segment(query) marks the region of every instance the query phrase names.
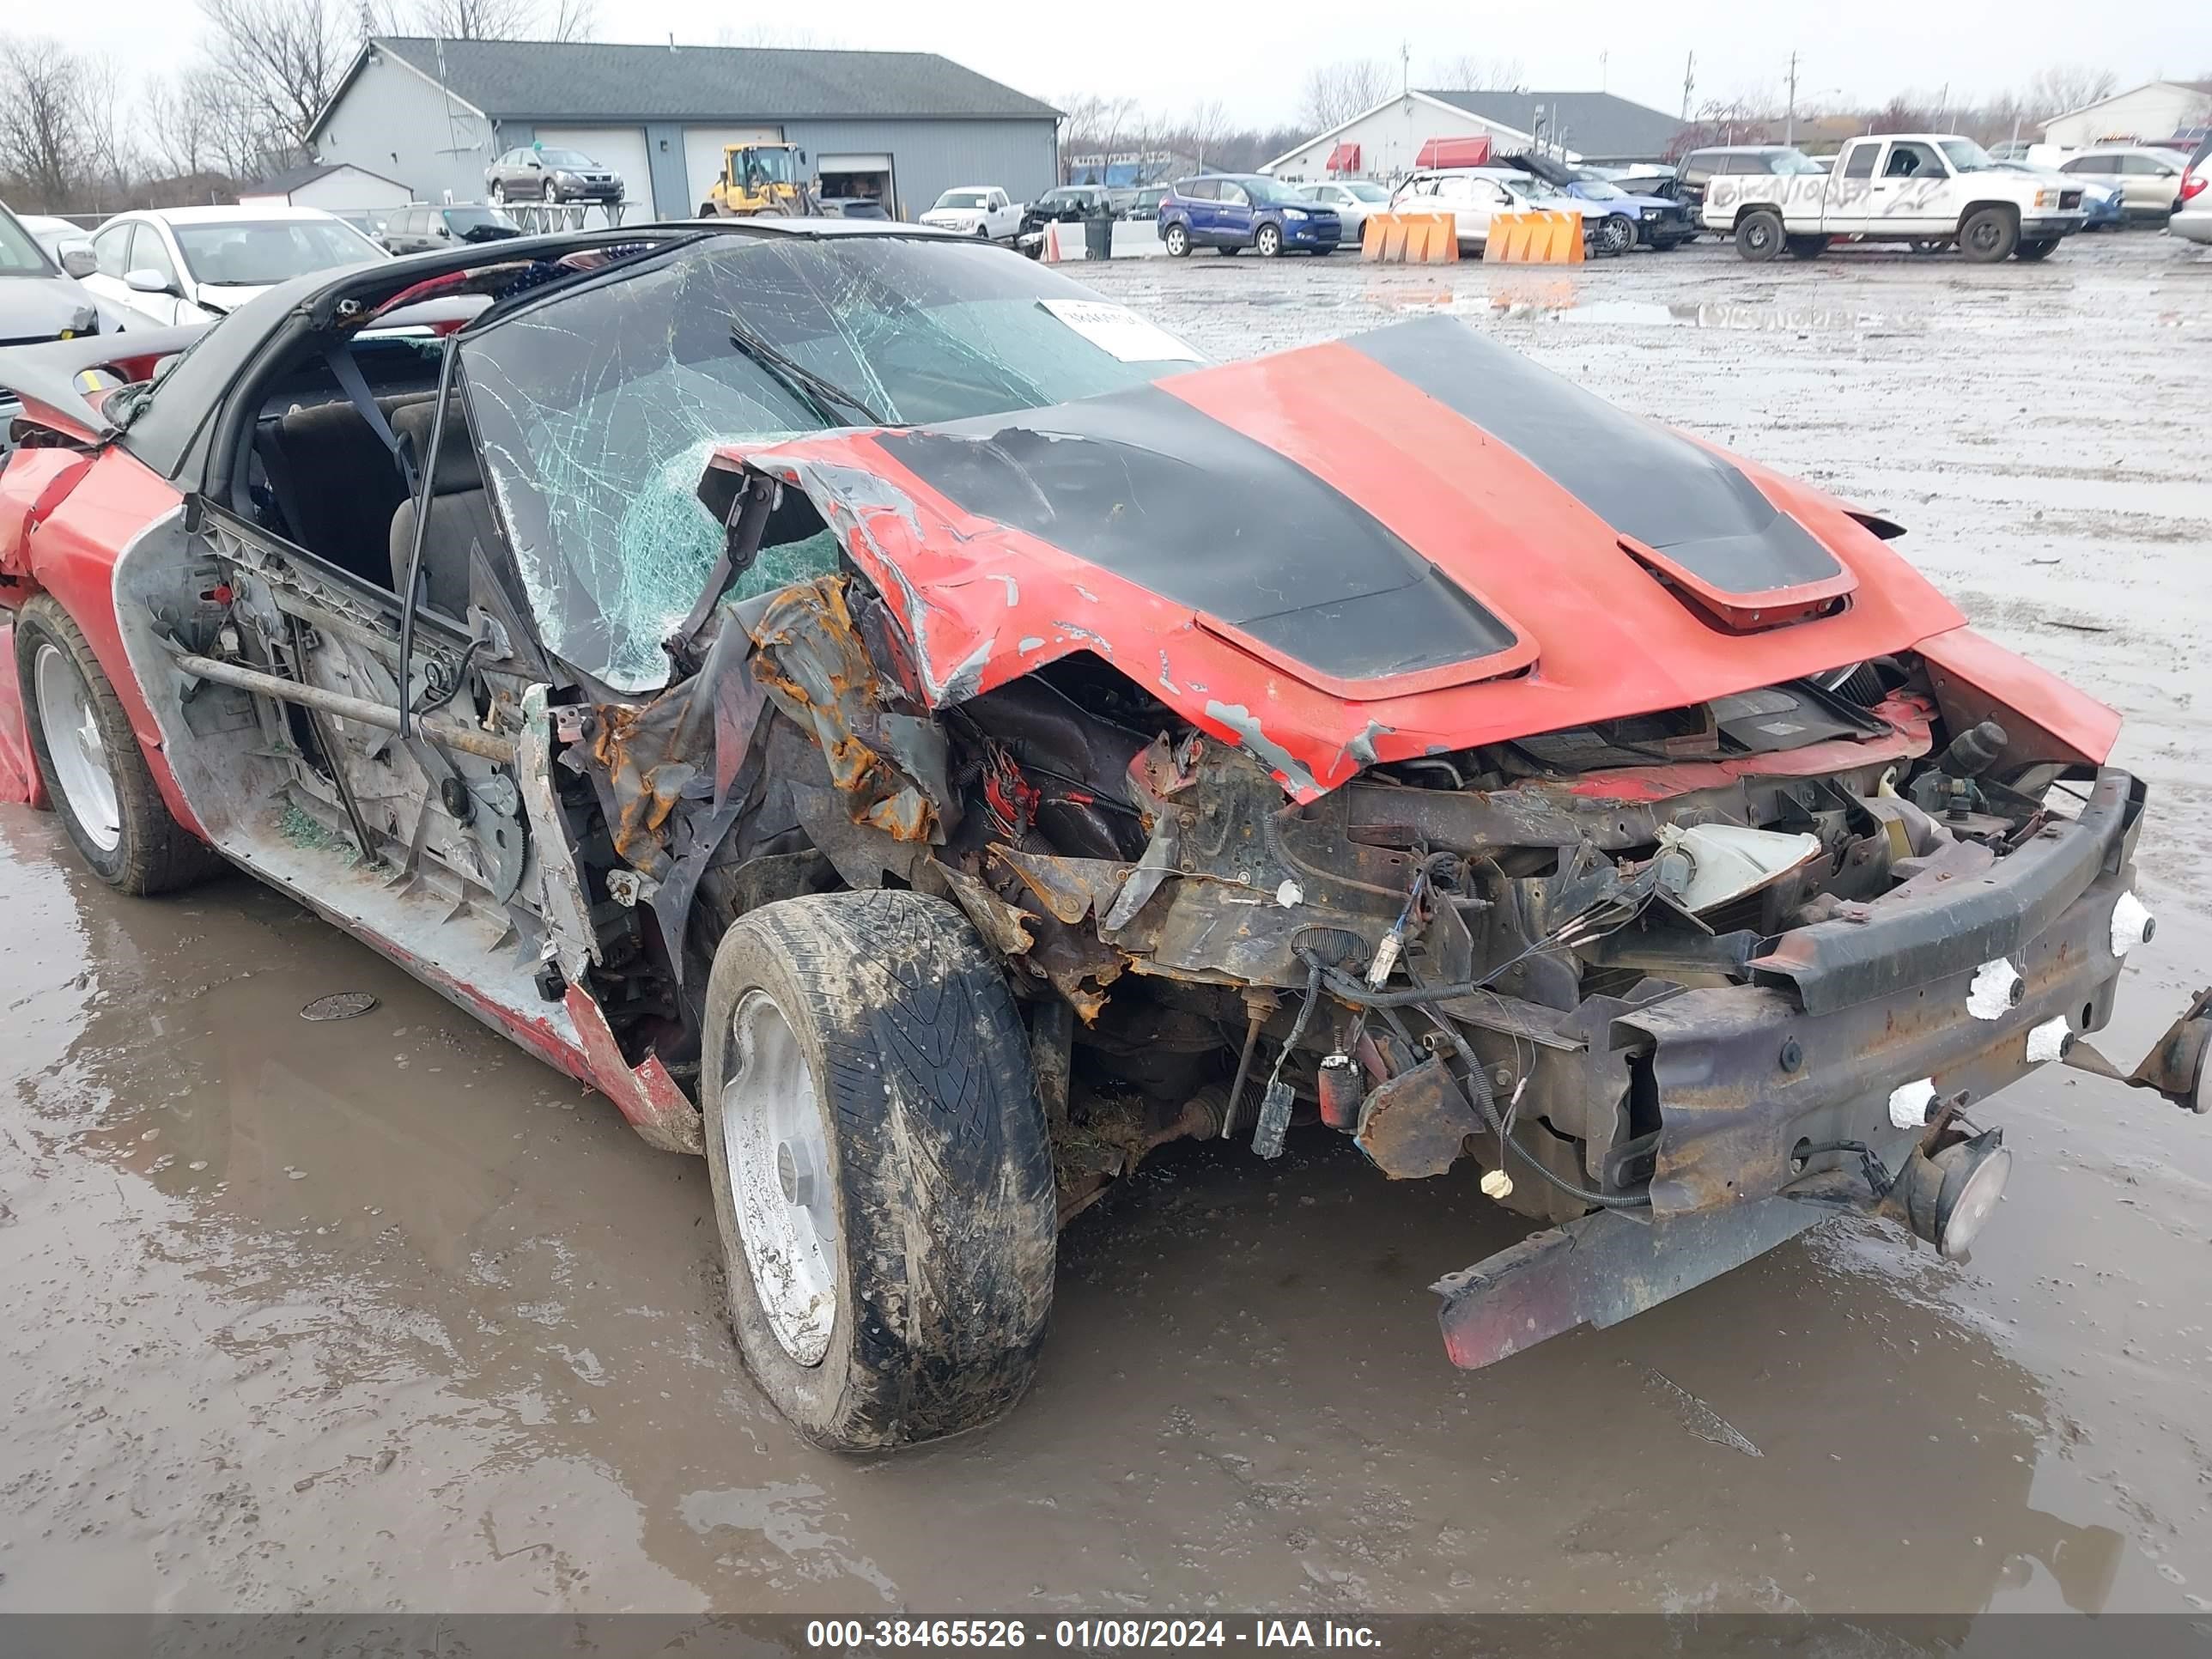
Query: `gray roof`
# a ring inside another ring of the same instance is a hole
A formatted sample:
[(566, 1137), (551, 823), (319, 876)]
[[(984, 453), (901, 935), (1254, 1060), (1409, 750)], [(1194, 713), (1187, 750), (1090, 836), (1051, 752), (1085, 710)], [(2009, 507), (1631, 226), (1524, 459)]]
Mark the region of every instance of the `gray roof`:
[(404, 188), (400, 183), (350, 162), (323, 163), (311, 162), (284, 169), (242, 186), (246, 191), (258, 195), (287, 195), (331, 173), (343, 170), (350, 170)]
[(1585, 156), (1661, 157), (1666, 151), (1683, 125), (1677, 117), (1607, 93), (1425, 90), (1425, 95), (1455, 106), (1480, 118), (1522, 132), (1533, 132), (1537, 106), (1544, 106), (1547, 138), (1555, 136), (1568, 149)]
[(934, 53), (774, 48), (647, 46), (390, 37), (375, 37), (368, 45), (393, 54), (493, 118), (533, 118), (574, 120), (1000, 117), (1052, 118), (1059, 111)]

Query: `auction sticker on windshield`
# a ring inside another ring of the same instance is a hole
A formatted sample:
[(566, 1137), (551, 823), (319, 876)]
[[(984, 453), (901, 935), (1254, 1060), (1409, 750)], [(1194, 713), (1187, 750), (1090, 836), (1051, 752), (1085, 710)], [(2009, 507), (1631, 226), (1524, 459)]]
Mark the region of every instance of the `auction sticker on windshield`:
[(1197, 350), (1123, 306), (1103, 301), (1047, 299), (1037, 301), (1042, 307), (1086, 339), (1122, 362), (1204, 361)]

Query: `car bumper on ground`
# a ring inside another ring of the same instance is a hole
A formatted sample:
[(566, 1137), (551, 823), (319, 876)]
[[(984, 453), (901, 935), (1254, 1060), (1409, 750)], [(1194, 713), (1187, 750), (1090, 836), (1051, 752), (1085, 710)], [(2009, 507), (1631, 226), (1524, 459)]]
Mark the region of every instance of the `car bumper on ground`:
[(2106, 1024), (2136, 922), (2131, 860), (2144, 791), (2127, 773), (2105, 769), (2079, 818), (2050, 823), (2030, 842), (1956, 884), (1930, 881), (1920, 896), (1868, 906), (1863, 917), (1785, 933), (1753, 967), (1753, 983), (1686, 992), (1616, 1016), (1607, 1042), (1639, 1048), (1629, 1072), (1653, 1091), (1662, 1129), (1648, 1151), (1650, 1208), (1604, 1211), (1564, 1222), (1437, 1283), (1445, 1345), (1455, 1364), (1480, 1368), (1583, 1322), (1608, 1326), (1746, 1261), (1841, 1207), (1870, 1211), (1878, 1206), (1858, 1154), (1821, 1150), (1854, 1144), (1900, 1172), (1923, 1146), (1923, 1118), (1974, 1108)]

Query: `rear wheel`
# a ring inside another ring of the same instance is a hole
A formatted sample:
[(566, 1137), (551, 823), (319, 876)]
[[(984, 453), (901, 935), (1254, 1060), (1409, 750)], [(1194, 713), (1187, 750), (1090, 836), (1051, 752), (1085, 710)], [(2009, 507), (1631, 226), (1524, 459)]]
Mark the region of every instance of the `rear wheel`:
[(24, 696), (31, 745), (42, 784), (73, 843), (96, 875), (124, 892), (143, 896), (169, 890), (203, 878), (222, 867), (218, 855), (176, 822), (158, 790), (118, 696), (76, 623), (50, 595), (29, 599), (17, 614), (15, 631), (17, 672)]
[(1180, 258), (1185, 257), (1190, 252), (1191, 246), (1188, 228), (1181, 223), (1170, 223), (1164, 230), (1163, 237), (1166, 252), (1170, 257)]
[(1737, 224), (1735, 236), (1735, 245), (1741, 258), (1753, 262), (1769, 262), (1782, 251), (1784, 238), (1782, 220), (1771, 210), (1759, 210), (1745, 215)]
[(495, 179), (489, 187), (489, 197), (490, 203), (495, 205), (503, 205), (506, 200), (505, 186), (502, 180)]
[(838, 1450), (878, 1449), (951, 1435), (991, 1422), (1017, 1402), (1034, 1373), (1051, 1298), (1057, 1221), (1050, 1152), (1023, 1026), (999, 966), (952, 905), (908, 890), (799, 896), (763, 906), (733, 925), (717, 947), (706, 1001), (701, 1103), (727, 1275), (730, 1320), (745, 1367), (770, 1400), (811, 1441)]
[(1959, 244), (1967, 260), (1977, 263), (1998, 263), (2011, 256), (2020, 243), (2019, 222), (2014, 214), (2004, 208), (1985, 207), (1969, 214), (1960, 228)]
[(2039, 238), (2022, 240), (2017, 251), (2017, 257), (2024, 261), (2033, 262), (2045, 259), (2058, 247), (2060, 238)]
[(1259, 256), (1264, 258), (1277, 257), (1282, 252), (1282, 234), (1280, 228), (1272, 223), (1262, 223), (1255, 230), (1253, 246)]

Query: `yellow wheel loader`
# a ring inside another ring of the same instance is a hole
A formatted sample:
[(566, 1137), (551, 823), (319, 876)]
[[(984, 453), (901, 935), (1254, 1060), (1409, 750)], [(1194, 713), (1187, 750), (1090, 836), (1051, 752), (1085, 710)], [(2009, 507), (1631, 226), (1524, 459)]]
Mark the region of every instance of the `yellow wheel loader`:
[(787, 143), (759, 143), (725, 146), (723, 170), (699, 209), (698, 216), (817, 216), (822, 212), (803, 170), (806, 160), (803, 149)]

